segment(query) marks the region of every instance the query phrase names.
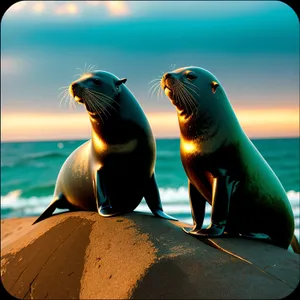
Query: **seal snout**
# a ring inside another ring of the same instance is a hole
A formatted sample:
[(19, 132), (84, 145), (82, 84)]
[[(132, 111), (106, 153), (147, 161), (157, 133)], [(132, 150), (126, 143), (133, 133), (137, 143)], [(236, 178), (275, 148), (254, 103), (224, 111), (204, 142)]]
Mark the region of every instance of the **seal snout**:
[(173, 87), (175, 83), (176, 79), (174, 77), (171, 73), (165, 73), (162, 78), (161, 81), (161, 86), (167, 96), (172, 100), (173, 98)]
[(75, 99), (75, 101), (79, 103), (83, 103), (83, 99), (79, 96), (78, 90), (79, 88), (79, 84), (77, 82), (73, 82), (70, 86), (69, 88), (69, 92), (71, 96)]

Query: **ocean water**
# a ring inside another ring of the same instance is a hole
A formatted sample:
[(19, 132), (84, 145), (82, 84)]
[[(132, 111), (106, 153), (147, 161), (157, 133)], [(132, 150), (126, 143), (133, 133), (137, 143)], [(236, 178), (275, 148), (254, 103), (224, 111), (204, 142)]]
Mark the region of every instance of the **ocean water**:
[[(37, 216), (42, 213), (51, 201), (56, 179), (61, 166), (70, 153), (85, 141), (47, 141), (43, 142), (25, 142), (1, 143), (1, 218), (32, 216)], [(187, 188), (187, 178), (181, 163), (179, 151), (179, 139), (157, 139), (157, 148), (156, 175), (164, 209), (168, 213), (182, 221), (192, 224)], [(288, 139), (266, 139), (252, 140), (255, 145), (272, 168), (282, 183), (286, 191), (294, 212), (296, 228), (295, 233), (299, 240), (299, 197), (300, 193), (299, 162), (299, 152), (300, 138), (290, 138)], [(144, 200), (143, 200), (136, 210), (150, 212)], [(206, 211), (205, 224), (209, 224), (211, 208), (207, 203)]]

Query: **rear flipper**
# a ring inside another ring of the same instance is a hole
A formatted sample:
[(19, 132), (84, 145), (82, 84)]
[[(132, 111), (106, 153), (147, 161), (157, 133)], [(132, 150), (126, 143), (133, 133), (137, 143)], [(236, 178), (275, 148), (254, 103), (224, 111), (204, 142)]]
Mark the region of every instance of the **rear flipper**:
[(76, 210), (66, 199), (64, 195), (62, 193), (58, 196), (59, 197), (50, 203), (50, 204), (42, 214), (36, 219), (32, 225), (33, 225), (51, 216), (57, 207), (58, 208), (66, 208), (72, 210)]
[(149, 181), (144, 197), (146, 201), (146, 202), (149, 207), (151, 211), (155, 216), (171, 220), (173, 220), (177, 221), (178, 220), (170, 216), (164, 212), (162, 206), (158, 187), (155, 179), (155, 175), (153, 174)]
[(255, 240), (264, 242), (273, 244), (272, 241), (272, 240), (269, 236), (269, 235), (262, 233), (240, 233), (239, 235), (242, 237), (250, 239), (254, 239)]

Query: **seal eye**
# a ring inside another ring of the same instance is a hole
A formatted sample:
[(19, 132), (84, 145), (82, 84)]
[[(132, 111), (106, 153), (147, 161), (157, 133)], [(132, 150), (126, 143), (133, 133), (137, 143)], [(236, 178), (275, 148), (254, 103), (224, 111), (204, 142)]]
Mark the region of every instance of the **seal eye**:
[(101, 81), (98, 79), (92, 79), (92, 81), (96, 86), (100, 86), (101, 85)]
[(213, 81), (211, 82), (212, 92), (215, 93), (217, 88), (218, 88), (219, 84), (217, 82)]
[(197, 76), (192, 72), (190, 72), (186, 74), (186, 78), (189, 80), (193, 80), (197, 78)]

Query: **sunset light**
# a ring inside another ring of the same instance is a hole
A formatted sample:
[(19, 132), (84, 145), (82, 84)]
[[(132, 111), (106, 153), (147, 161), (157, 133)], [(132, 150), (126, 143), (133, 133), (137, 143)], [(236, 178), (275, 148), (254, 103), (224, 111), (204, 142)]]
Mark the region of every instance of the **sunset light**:
[[(88, 116), (84, 113), (74, 113), (68, 114), (59, 114), (55, 115), (47, 114), (19, 114), (8, 113), (2, 115), (2, 140), (7, 141), (21, 140), (74, 139), (88, 139), (90, 136), (90, 125)], [(236, 114), (243, 129), (251, 138), (274, 137), (281, 137), (285, 136), (294, 137), (299, 136), (299, 118), (297, 110), (286, 109), (282, 110), (237, 110)], [(160, 138), (166, 137), (169, 138), (179, 137), (179, 130), (177, 116), (175, 112), (162, 112), (154, 113), (148, 112), (147, 116), (155, 137)]]
[(125, 1), (106, 1), (105, 4), (108, 8), (110, 12), (114, 15), (118, 16), (127, 15), (129, 12), (127, 5)]
[(72, 3), (68, 3), (61, 5), (57, 7), (56, 12), (58, 14), (71, 14), (71, 15), (79, 13), (78, 12), (78, 8), (76, 4)]
[(213, 299), (266, 299), (285, 298), (298, 285), (300, 244), (300, 200), (299, 35), (299, 18), (292, 6), (281, 1), (198, 1), (192, 0), (164, 1), (37, 1), (15, 2), (5, 11), (1, 20), (1, 233), (1, 279), (5, 292), (19, 299)]

